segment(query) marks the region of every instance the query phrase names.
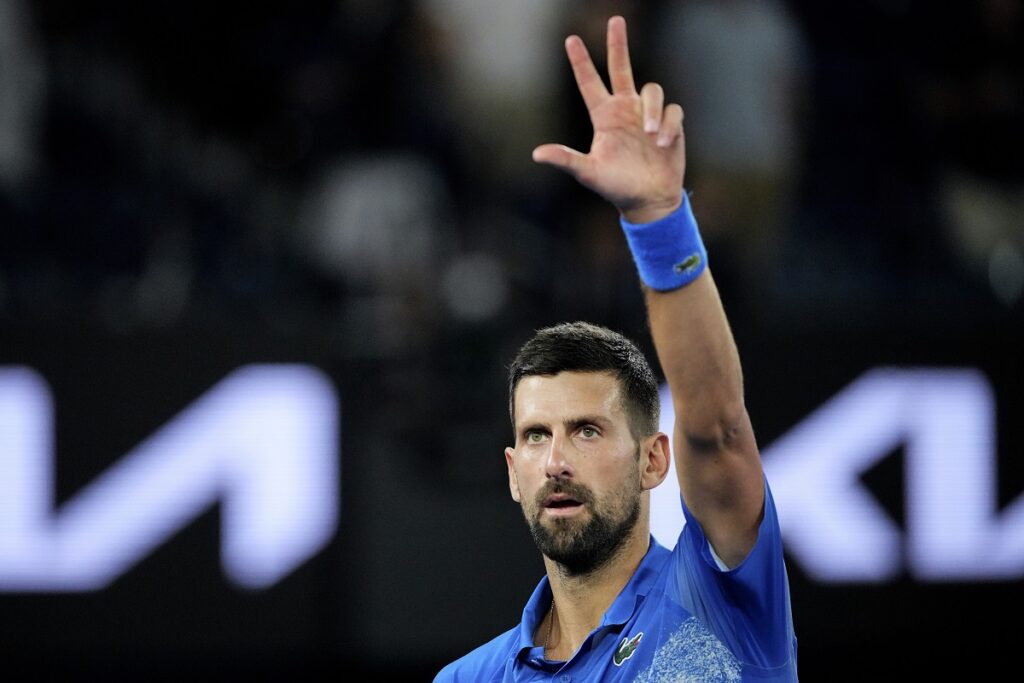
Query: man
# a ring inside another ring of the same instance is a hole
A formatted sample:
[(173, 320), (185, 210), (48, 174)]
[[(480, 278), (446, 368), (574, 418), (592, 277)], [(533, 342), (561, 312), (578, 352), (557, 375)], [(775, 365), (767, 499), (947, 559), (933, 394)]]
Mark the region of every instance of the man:
[(442, 669), (435, 681), (797, 681), (796, 648), (778, 523), (744, 402), (739, 359), (682, 186), (685, 162), (681, 107), (665, 103), (661, 87), (653, 83), (635, 91), (623, 18), (614, 16), (607, 25), (609, 93), (579, 37), (569, 36), (565, 47), (595, 131), (588, 155), (554, 144), (536, 148), (533, 158), (566, 171), (617, 207), (642, 280), (653, 340), (672, 394), (675, 416), (674, 449), (686, 523), (675, 549), (669, 552), (649, 536), (650, 491), (667, 477), (670, 456), (669, 438), (658, 430), (658, 399), (653, 373), (635, 346), (617, 333), (581, 322), (544, 329), (522, 347), (510, 370), (510, 403), (516, 445), (505, 450), (512, 496), (520, 505), (544, 559), (546, 573), (527, 604), (521, 624)]

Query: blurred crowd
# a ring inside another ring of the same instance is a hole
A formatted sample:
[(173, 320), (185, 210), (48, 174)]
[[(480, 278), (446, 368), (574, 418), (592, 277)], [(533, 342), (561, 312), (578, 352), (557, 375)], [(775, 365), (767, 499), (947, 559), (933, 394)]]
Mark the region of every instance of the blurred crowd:
[(7, 324), (83, 321), (120, 333), (199, 320), (326, 334), (346, 358), (415, 358), (433, 344), (510, 348), (532, 328), (558, 320), (588, 318), (642, 336), (644, 323), (637, 282), (612, 209), (552, 169), (534, 165), (529, 154), (538, 143), (558, 141), (586, 150), (591, 130), (561, 49), (564, 35), (580, 33), (600, 63), (607, 16), (627, 16), (637, 81), (659, 80), (686, 111), (688, 186), (732, 320), (814, 326), (829, 318), (884, 322), (888, 317), (1019, 316), (1024, 309), (1024, 20), (1021, 0), (986, 0), (968, 3), (734, 0), (417, 0), (335, 0), (273, 5), (195, 2), (114, 4), (0, 1), (0, 320)]

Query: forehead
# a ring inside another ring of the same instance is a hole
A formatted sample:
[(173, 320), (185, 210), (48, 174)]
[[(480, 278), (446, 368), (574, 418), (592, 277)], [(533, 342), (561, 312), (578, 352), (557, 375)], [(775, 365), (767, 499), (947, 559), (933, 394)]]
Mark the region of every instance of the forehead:
[(625, 419), (621, 398), (620, 382), (611, 372), (562, 372), (555, 375), (536, 375), (524, 377), (517, 385), (514, 398), (516, 423), (559, 421), (581, 415), (591, 415)]

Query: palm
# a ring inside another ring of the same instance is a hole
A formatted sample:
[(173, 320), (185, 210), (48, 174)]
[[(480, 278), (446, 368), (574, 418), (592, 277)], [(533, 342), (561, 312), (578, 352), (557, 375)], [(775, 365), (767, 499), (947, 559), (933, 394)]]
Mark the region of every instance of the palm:
[(588, 156), (590, 161), (577, 176), (580, 181), (603, 196), (621, 210), (626, 210), (649, 199), (652, 194), (656, 197), (678, 199), (683, 178), (684, 157), (680, 149), (658, 147), (644, 130), (640, 98), (635, 92), (631, 94), (616, 94), (590, 112), (594, 135)]

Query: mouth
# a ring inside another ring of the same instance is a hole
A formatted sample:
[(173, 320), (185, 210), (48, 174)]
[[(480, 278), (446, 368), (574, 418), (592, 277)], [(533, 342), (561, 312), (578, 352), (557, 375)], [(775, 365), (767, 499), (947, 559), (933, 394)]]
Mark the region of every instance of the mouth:
[(553, 494), (546, 498), (543, 505), (545, 510), (550, 514), (558, 516), (570, 515), (582, 509), (584, 504), (571, 496), (564, 494)]

